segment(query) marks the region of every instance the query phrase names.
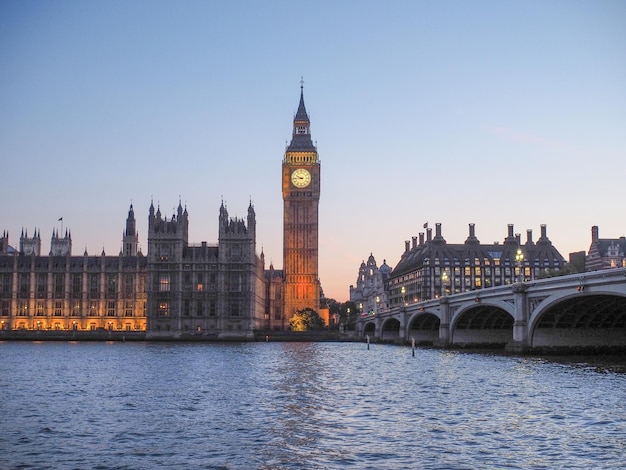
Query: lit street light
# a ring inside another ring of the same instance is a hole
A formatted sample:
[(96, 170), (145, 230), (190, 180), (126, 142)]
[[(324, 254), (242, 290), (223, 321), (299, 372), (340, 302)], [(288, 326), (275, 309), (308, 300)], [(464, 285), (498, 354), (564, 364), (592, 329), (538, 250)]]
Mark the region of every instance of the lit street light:
[(519, 272), (519, 283), (523, 282), (523, 266), (524, 256), (522, 251), (521, 248), (518, 248), (515, 256), (515, 260), (518, 266)]
[(448, 276), (447, 271), (444, 270), (441, 275), (441, 296), (445, 296), (446, 294), (446, 284), (448, 280)]

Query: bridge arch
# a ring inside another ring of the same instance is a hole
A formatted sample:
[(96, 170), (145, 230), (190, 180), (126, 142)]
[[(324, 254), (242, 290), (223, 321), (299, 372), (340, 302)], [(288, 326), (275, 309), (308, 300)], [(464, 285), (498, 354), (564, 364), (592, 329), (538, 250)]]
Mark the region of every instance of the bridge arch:
[(532, 313), (529, 324), (530, 347), (595, 347), (626, 347), (626, 295), (614, 292), (578, 292), (565, 296), (551, 296), (541, 302)]
[(371, 321), (365, 324), (363, 328), (363, 338), (365, 338), (369, 335), (372, 340), (375, 336), (376, 332), (376, 326), (375, 322)]
[(425, 311), (420, 311), (411, 317), (408, 323), (408, 339), (415, 339), (416, 344), (429, 345), (435, 344), (439, 340), (440, 318), (436, 313)]
[(384, 320), (381, 326), (380, 333), (380, 339), (383, 341), (389, 341), (398, 342), (403, 339), (401, 335), (401, 326), (400, 322), (397, 318), (393, 317), (389, 317)]
[(504, 347), (513, 341), (514, 310), (512, 305), (506, 302), (500, 301), (492, 302), (477, 301), (473, 303), (464, 305), (455, 311), (450, 323), (450, 340), (452, 344), (467, 346)]

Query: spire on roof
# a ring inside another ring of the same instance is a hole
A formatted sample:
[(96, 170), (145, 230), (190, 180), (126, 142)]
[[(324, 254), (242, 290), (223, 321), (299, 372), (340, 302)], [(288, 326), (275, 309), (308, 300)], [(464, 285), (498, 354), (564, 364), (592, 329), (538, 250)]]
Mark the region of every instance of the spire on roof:
[(305, 107), (303, 95), (303, 90), (304, 82), (302, 78), (301, 79), (300, 83), (301, 87), (301, 92), (299, 105), (295, 116), (294, 121), (305, 121), (309, 124), (309, 118)]
[(304, 82), (301, 78), (301, 92), (299, 104), (296, 114), (293, 121), (293, 128), (292, 139), (286, 151), (316, 151), (315, 147), (311, 139), (310, 126), (310, 122), (304, 102), (303, 89)]

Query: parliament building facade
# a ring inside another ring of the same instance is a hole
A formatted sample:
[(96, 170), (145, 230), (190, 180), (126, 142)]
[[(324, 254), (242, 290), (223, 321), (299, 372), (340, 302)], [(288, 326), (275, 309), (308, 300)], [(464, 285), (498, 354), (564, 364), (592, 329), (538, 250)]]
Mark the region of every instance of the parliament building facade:
[(286, 150), (282, 165), (282, 191), (284, 204), (283, 269), (265, 268), (264, 254), (256, 254), (256, 214), (251, 202), (245, 219), (231, 218), (223, 201), (219, 209), (219, 231), (217, 244), (189, 242), (188, 210), (180, 204), (169, 220), (151, 202), (148, 218), (148, 248), (146, 256), (140, 251), (134, 209), (130, 206), (122, 239), (122, 248), (117, 256), (84, 254), (76, 257), (71, 254), (71, 231), (60, 234), (54, 229), (48, 256), (41, 254), (41, 233), (36, 230), (31, 238), (23, 230), (17, 250), (9, 244), (9, 234), (5, 231), (0, 239), (0, 321), (2, 330), (145, 331), (147, 339), (160, 339), (194, 337), (213, 339), (252, 339), (256, 330), (288, 330), (290, 318), (298, 311), (305, 309), (319, 310), (321, 293), (318, 269), (318, 208), (320, 193), (320, 161), (310, 133), (310, 123), (306, 110), (301, 86), (300, 102), (293, 123), (292, 141)]

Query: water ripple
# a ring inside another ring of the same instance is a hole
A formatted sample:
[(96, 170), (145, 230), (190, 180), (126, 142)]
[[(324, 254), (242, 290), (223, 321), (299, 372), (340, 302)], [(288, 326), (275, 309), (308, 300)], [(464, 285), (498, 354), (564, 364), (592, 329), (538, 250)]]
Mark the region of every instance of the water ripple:
[(623, 467), (626, 444), (626, 376), (590, 366), (532, 358), (507, 357), (421, 349), (412, 357), (409, 348), (375, 345), (368, 351), (360, 344), (273, 343), (217, 344), (83, 343), (1, 343), (0, 388), (4, 392), (0, 405), (0, 468), (84, 468), (115, 469), (188, 468), (331, 469), (338, 468), (377, 469), (413, 468), (444, 469), (510, 468), (514, 469), (589, 468), (609, 469)]

